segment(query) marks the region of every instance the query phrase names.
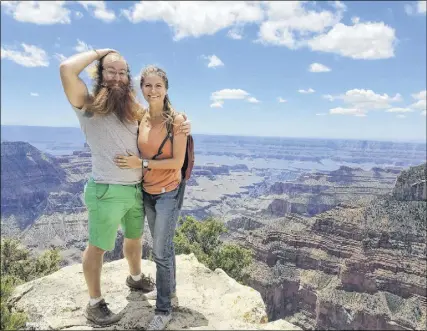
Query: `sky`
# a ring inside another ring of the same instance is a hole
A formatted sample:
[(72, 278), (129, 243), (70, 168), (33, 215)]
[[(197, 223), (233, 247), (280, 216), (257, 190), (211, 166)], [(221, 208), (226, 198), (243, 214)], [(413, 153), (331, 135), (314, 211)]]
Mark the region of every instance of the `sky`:
[[(209, 134), (387, 140), (400, 141), (426, 141), (426, 1), (279, 1), (161, 2), (149, 1), (1, 1), (1, 125), (27, 125), (79, 127), (79, 123), (63, 92), (59, 76), (59, 65), (62, 60), (76, 53), (91, 49), (110, 48), (118, 50), (128, 62), (136, 82), (144, 65), (155, 64), (167, 71), (169, 82), (169, 95), (174, 109), (186, 113), (191, 122), (193, 133)], [(91, 80), (87, 71), (80, 75), (90, 88)], [(138, 99), (145, 104), (139, 90)]]

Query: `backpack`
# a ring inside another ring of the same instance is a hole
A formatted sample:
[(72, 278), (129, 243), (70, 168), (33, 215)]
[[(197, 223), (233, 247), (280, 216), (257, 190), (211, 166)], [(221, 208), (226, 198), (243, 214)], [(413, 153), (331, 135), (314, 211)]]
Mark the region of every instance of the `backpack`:
[[(183, 165), (181, 171), (182, 178), (186, 181), (191, 177), (191, 173), (194, 165), (195, 160), (194, 151), (194, 141), (192, 136), (188, 134), (187, 139), (186, 151)], [(173, 126), (171, 123), (167, 123), (166, 126), (167, 130), (167, 134), (160, 146), (156, 155), (153, 156), (152, 159), (155, 159), (163, 153), (162, 150), (164, 146), (168, 139), (170, 139), (173, 149)], [(140, 121), (138, 121), (138, 134), (139, 132), (139, 127)], [(185, 120), (188, 118), (183, 114)]]

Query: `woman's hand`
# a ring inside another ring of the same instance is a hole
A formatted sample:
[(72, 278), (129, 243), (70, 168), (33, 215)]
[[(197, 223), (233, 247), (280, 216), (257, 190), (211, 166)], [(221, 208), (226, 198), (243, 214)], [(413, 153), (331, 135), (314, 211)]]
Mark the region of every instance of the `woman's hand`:
[(180, 124), (179, 128), (178, 133), (183, 133), (187, 136), (191, 134), (191, 124), (190, 120), (186, 119), (185, 120), (185, 121)]
[(142, 160), (138, 157), (129, 151), (127, 151), (128, 155), (129, 156), (125, 156), (119, 155), (115, 157), (114, 161), (117, 166), (122, 169), (135, 169), (142, 168)]

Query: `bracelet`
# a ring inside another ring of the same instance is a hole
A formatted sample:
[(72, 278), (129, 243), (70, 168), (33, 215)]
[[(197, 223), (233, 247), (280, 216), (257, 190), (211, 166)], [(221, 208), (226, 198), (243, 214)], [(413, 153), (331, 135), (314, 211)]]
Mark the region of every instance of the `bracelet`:
[(100, 57), (100, 54), (97, 52), (98, 51), (94, 49), (94, 51), (97, 55), (99, 60)]

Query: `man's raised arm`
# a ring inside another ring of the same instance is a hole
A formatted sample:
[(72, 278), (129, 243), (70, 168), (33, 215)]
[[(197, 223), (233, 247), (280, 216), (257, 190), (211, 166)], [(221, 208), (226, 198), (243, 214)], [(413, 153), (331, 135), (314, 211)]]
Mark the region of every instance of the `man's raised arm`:
[(64, 91), (69, 101), (74, 107), (81, 108), (84, 106), (88, 95), (88, 90), (86, 85), (78, 75), (90, 64), (94, 61), (99, 59), (111, 52), (116, 52), (112, 49), (101, 49), (99, 50), (92, 50), (77, 54), (70, 57), (63, 61), (60, 65), (60, 75)]

